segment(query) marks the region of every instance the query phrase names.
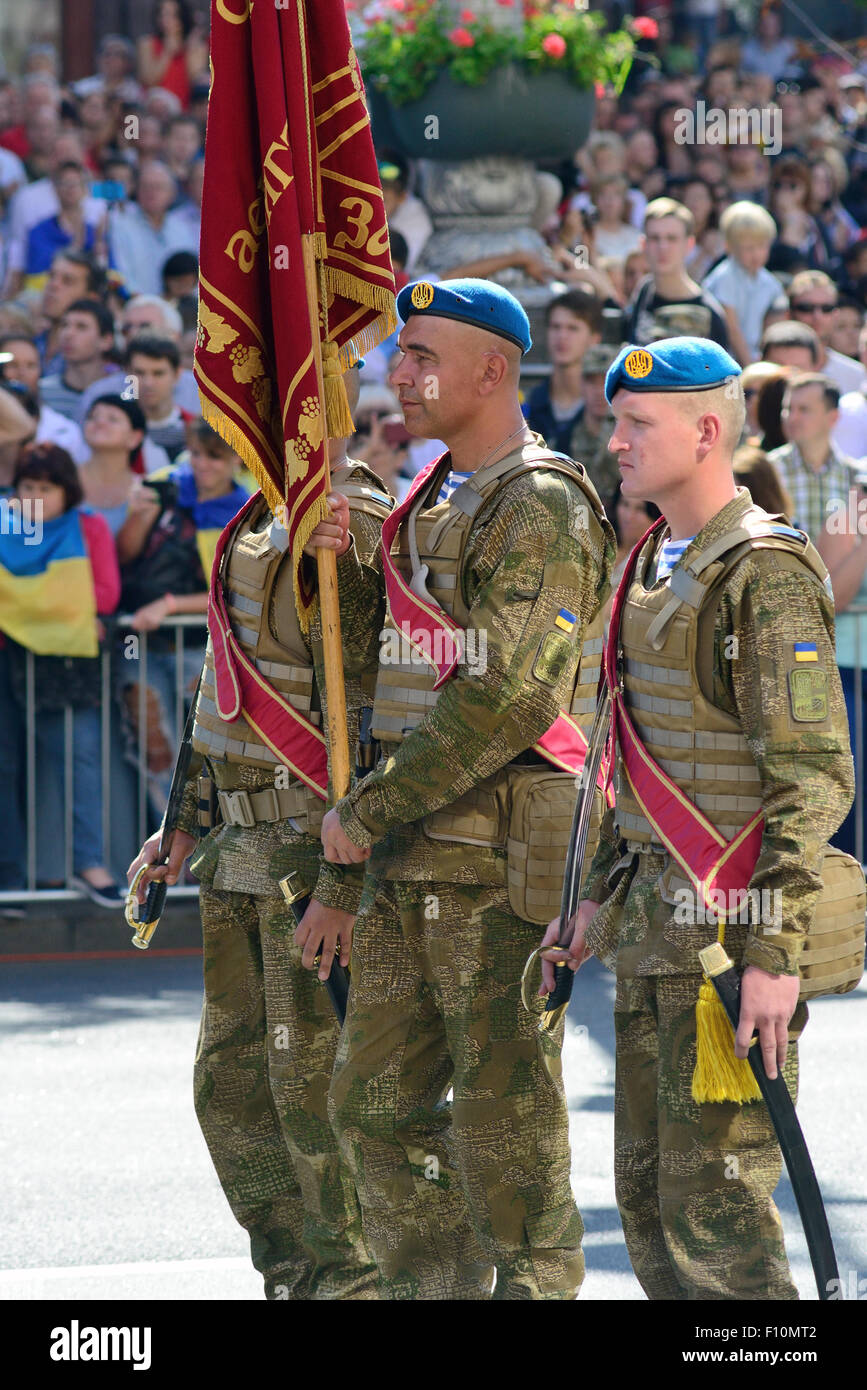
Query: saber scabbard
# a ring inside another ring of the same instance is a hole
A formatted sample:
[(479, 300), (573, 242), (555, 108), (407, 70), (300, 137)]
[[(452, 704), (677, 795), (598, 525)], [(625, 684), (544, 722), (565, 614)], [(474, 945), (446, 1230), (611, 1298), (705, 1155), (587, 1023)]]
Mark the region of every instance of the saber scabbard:
[[(580, 788), (575, 808), (566, 863), (561, 903), (560, 924), (557, 948), (567, 952), (572, 933), (569, 925), (578, 907), (584, 862), (596, 788), (610, 720), (610, 694), (606, 683), (598, 701), (589, 739), (585, 762), (580, 775)], [(550, 1032), (556, 1028), (568, 1008), (574, 981), (574, 972), (566, 964), (554, 966), (555, 988), (547, 996), (539, 1026), (540, 1031)]]
[[(840, 1287), (837, 1263), (820, 1188), (791, 1096), (781, 1073), (774, 1080), (768, 1077), (757, 1038), (753, 1039), (748, 1052), (748, 1059), (772, 1121), (789, 1176), (803, 1226), (820, 1301), (829, 1300)], [(700, 961), (716, 992), (734, 1030), (739, 1026), (741, 978), (722, 945), (717, 942), (699, 952)]]

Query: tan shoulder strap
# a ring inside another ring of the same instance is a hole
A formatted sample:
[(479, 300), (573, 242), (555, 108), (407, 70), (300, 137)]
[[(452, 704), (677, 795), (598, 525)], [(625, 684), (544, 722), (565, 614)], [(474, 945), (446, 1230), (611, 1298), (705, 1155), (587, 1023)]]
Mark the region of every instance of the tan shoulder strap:
[[(757, 548), (782, 549), (801, 558), (821, 582), (825, 584), (827, 572), (822, 561), (804, 533), (756, 509), (746, 513), (738, 526), (704, 547), (685, 567), (676, 567), (670, 576), (669, 585), (672, 596), (647, 629), (647, 639), (657, 651), (664, 643), (668, 625), (683, 603), (699, 611), (710, 593), (749, 550)], [(723, 558), (725, 562), (709, 583), (703, 583), (696, 577)]]

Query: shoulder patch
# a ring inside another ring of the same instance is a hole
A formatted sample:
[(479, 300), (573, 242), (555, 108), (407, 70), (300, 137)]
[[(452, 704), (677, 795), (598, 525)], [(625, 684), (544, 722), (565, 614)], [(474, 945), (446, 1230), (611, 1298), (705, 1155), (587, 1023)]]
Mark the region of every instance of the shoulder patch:
[(561, 631), (550, 631), (542, 638), (532, 669), (533, 676), (541, 683), (550, 687), (556, 686), (574, 651), (574, 644)]
[(790, 668), (787, 677), (792, 718), (797, 722), (823, 722), (828, 718), (829, 712), (827, 673), (823, 668), (807, 664)]

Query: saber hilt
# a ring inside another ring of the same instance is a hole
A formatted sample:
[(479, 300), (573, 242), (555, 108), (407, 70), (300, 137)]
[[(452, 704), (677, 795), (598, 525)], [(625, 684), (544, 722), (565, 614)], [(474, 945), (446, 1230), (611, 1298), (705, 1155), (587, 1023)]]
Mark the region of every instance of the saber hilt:
[(141, 906), (137, 900), (137, 891), (143, 876), (152, 865), (143, 865), (136, 873), (129, 888), (124, 911), (127, 924), (134, 929), (132, 944), (139, 949), (146, 950), (159, 923), (165, 904), (167, 889), (165, 881), (153, 880), (149, 883), (145, 903)]
[[(773, 1079), (768, 1077), (757, 1038), (752, 1038), (748, 1053), (748, 1060), (770, 1115), (791, 1182), (803, 1226), (820, 1300), (825, 1301), (838, 1296), (839, 1272), (820, 1188), (793, 1102), (781, 1072)], [(712, 984), (734, 1030), (738, 1029), (740, 1014), (741, 978), (721, 943), (715, 942), (698, 953), (702, 967)]]
[[(346, 1015), (350, 982), (350, 970), (342, 965), (336, 955), (333, 960), (328, 978), (323, 982), (330, 999), (339, 1023), (343, 1025)], [(311, 901), (311, 896), (302, 889), (297, 887), (297, 871), (293, 870), (279, 882), (280, 889), (298, 924), (300, 924)], [(320, 957), (316, 956), (315, 963), (319, 963)]]

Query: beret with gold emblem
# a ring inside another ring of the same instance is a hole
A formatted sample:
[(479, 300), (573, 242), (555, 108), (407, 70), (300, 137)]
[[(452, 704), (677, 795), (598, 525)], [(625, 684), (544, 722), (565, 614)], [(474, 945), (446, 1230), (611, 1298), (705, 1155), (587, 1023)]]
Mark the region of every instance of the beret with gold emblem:
[(605, 383), (605, 398), (610, 405), (618, 389), (640, 392), (692, 392), (713, 389), (742, 374), (741, 368), (735, 359), (718, 344), (706, 338), (684, 336), (660, 339), (641, 347), (629, 343), (623, 347), (607, 372)]
[(457, 278), (433, 282), (422, 280), (407, 284), (397, 296), (397, 310), (404, 323), (413, 315), (445, 317), (485, 329), (514, 343), (526, 354), (532, 345), (528, 316), (520, 303), (507, 289), (486, 279)]

